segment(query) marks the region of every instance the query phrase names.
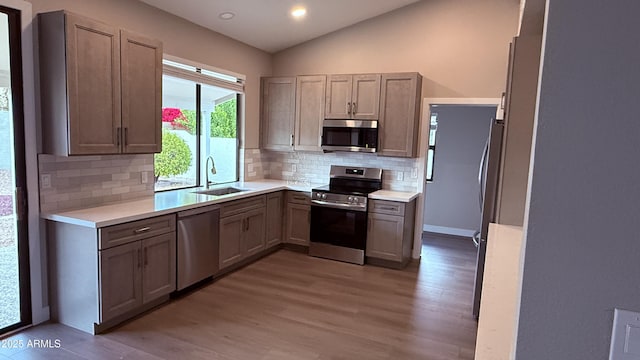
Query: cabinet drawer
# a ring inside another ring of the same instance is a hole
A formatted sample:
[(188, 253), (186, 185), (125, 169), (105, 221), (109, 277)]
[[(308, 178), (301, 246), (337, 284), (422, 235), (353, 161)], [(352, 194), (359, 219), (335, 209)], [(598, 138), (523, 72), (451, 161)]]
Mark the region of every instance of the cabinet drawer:
[(174, 231), (176, 228), (176, 219), (174, 213), (169, 215), (161, 216), (102, 228), (98, 229), (99, 235), (99, 250), (105, 249), (137, 240)]
[(405, 204), (400, 202), (381, 200), (369, 200), (369, 212), (376, 213), (394, 215), (404, 216), (405, 210)]
[(287, 192), (287, 202), (290, 203), (295, 203), (299, 204), (310, 205), (311, 203), (310, 194), (307, 192), (288, 191), (290, 192)]
[(250, 210), (255, 209), (266, 206), (266, 196), (264, 195), (243, 199), (231, 201), (222, 205), (221, 210), (220, 217), (225, 217), (246, 212)]

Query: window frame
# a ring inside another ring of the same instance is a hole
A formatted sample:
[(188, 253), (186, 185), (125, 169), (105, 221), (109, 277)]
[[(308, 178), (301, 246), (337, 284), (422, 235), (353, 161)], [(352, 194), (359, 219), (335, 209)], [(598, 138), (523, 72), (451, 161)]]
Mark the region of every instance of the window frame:
[[(425, 181), (428, 182), (434, 182), (435, 167), (436, 145), (437, 124), (438, 124), (437, 120), (438, 112), (431, 111), (430, 115), (429, 128), (429, 136), (433, 128), (434, 135), (433, 144), (432, 146), (430, 140), (430, 136), (428, 139), (427, 157), (426, 161), (428, 166), (429, 161), (431, 161), (431, 174), (427, 174)], [(431, 150), (432, 156), (429, 156), (430, 152), (428, 151)]]
[[(163, 75), (193, 82), (195, 86), (195, 108), (196, 117), (195, 136), (196, 140), (195, 151), (196, 180), (194, 185), (163, 189), (154, 189), (155, 193), (170, 191), (198, 188), (204, 186), (202, 179), (202, 143), (201, 139), (202, 135), (202, 85), (217, 87), (235, 92), (236, 110), (236, 144), (235, 151), (236, 155), (235, 174), (235, 179), (230, 181), (219, 182), (215, 185), (232, 183), (240, 180), (241, 113), (241, 104), (243, 104), (244, 88), (244, 81), (245, 77), (242, 75), (198, 64), (171, 56), (165, 55), (163, 58)], [(237, 80), (235, 82), (228, 80), (233, 77)], [(218, 74), (221, 76), (216, 76), (212, 74)]]

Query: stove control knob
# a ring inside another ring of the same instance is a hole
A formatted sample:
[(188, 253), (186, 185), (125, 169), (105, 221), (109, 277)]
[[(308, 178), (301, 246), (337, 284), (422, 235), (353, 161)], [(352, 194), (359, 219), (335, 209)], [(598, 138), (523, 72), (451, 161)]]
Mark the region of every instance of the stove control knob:
[(353, 196), (349, 196), (348, 199), (348, 201), (349, 203), (353, 203), (355, 199)]
[(323, 195), (322, 193), (320, 197), (323, 199), (326, 199), (327, 197), (327, 196), (324, 192)]

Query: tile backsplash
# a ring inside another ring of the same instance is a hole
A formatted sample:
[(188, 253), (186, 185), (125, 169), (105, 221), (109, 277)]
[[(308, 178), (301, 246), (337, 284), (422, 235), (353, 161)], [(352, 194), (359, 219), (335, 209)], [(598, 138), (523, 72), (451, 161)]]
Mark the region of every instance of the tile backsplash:
[[(418, 183), (418, 178), (413, 176), (417, 171), (419, 159), (384, 157), (373, 154), (343, 152), (329, 153), (299, 152), (274, 152), (262, 150), (258, 150), (261, 154), (261, 166), (264, 170), (264, 178), (278, 179), (299, 182), (324, 184), (329, 182), (330, 165), (336, 165), (366, 167), (377, 167), (383, 169), (383, 189), (403, 191), (416, 191)], [(254, 165), (258, 156), (252, 153)]]
[[(50, 175), (50, 187), (46, 188), (40, 182), (40, 210), (44, 212), (65, 211), (119, 202), (154, 195), (154, 154), (62, 157), (40, 154), (38, 158), (39, 175)], [(241, 149), (240, 178), (246, 181), (265, 179), (277, 179), (301, 183), (324, 184), (329, 182), (330, 165), (377, 167), (383, 168), (383, 189), (402, 191), (416, 191), (418, 178), (413, 178), (419, 159), (382, 157), (372, 154), (366, 154), (342, 152), (335, 153), (293, 152), (275, 152), (257, 149)], [(145, 175), (148, 182), (141, 183)]]
[[(44, 188), (41, 181), (40, 186), (40, 207), (42, 212), (64, 211), (123, 201), (153, 195), (154, 191), (154, 154), (90, 156), (62, 157), (40, 154), (38, 158), (40, 181), (43, 175), (50, 175), (50, 188)], [(145, 175), (148, 182), (141, 183)]]

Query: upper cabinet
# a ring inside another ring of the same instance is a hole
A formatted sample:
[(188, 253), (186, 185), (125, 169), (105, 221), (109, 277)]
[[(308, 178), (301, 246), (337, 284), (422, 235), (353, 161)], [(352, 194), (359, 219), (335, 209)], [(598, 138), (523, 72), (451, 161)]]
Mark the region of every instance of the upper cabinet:
[(321, 151), (323, 119), (347, 119), (378, 120), (378, 156), (415, 157), (418, 151), (420, 102), (422, 85), (422, 78), (420, 73), (402, 73), (350, 75), (322, 75), (287, 77), (272, 77), (262, 78), (262, 116), (261, 120), (262, 148), (267, 150), (288, 151)]
[(419, 73), (393, 73), (382, 75), (381, 97), (378, 140), (379, 148), (379, 155), (401, 157), (415, 157), (418, 149), (420, 103), (422, 78)]
[(367, 74), (363, 75), (329, 75), (327, 82), (325, 113), (325, 119), (352, 119), (377, 120), (379, 116), (380, 94), (380, 86), (381, 76), (378, 74)]
[(39, 14), (39, 34), (41, 113), (43, 130), (43, 149), (45, 153), (60, 155), (85, 155), (131, 153), (152, 153), (161, 151), (162, 63), (162, 45), (159, 41), (146, 38), (72, 13), (59, 11)]
[(296, 92), (296, 77), (271, 77), (269, 78), (262, 78), (261, 120), (262, 130), (262, 148), (272, 150), (289, 151), (293, 150)]
[(325, 115), (325, 103), (326, 75), (319, 75), (317, 76), (301, 76), (297, 77), (296, 88), (295, 134), (294, 139), (294, 150), (321, 151), (322, 122)]

